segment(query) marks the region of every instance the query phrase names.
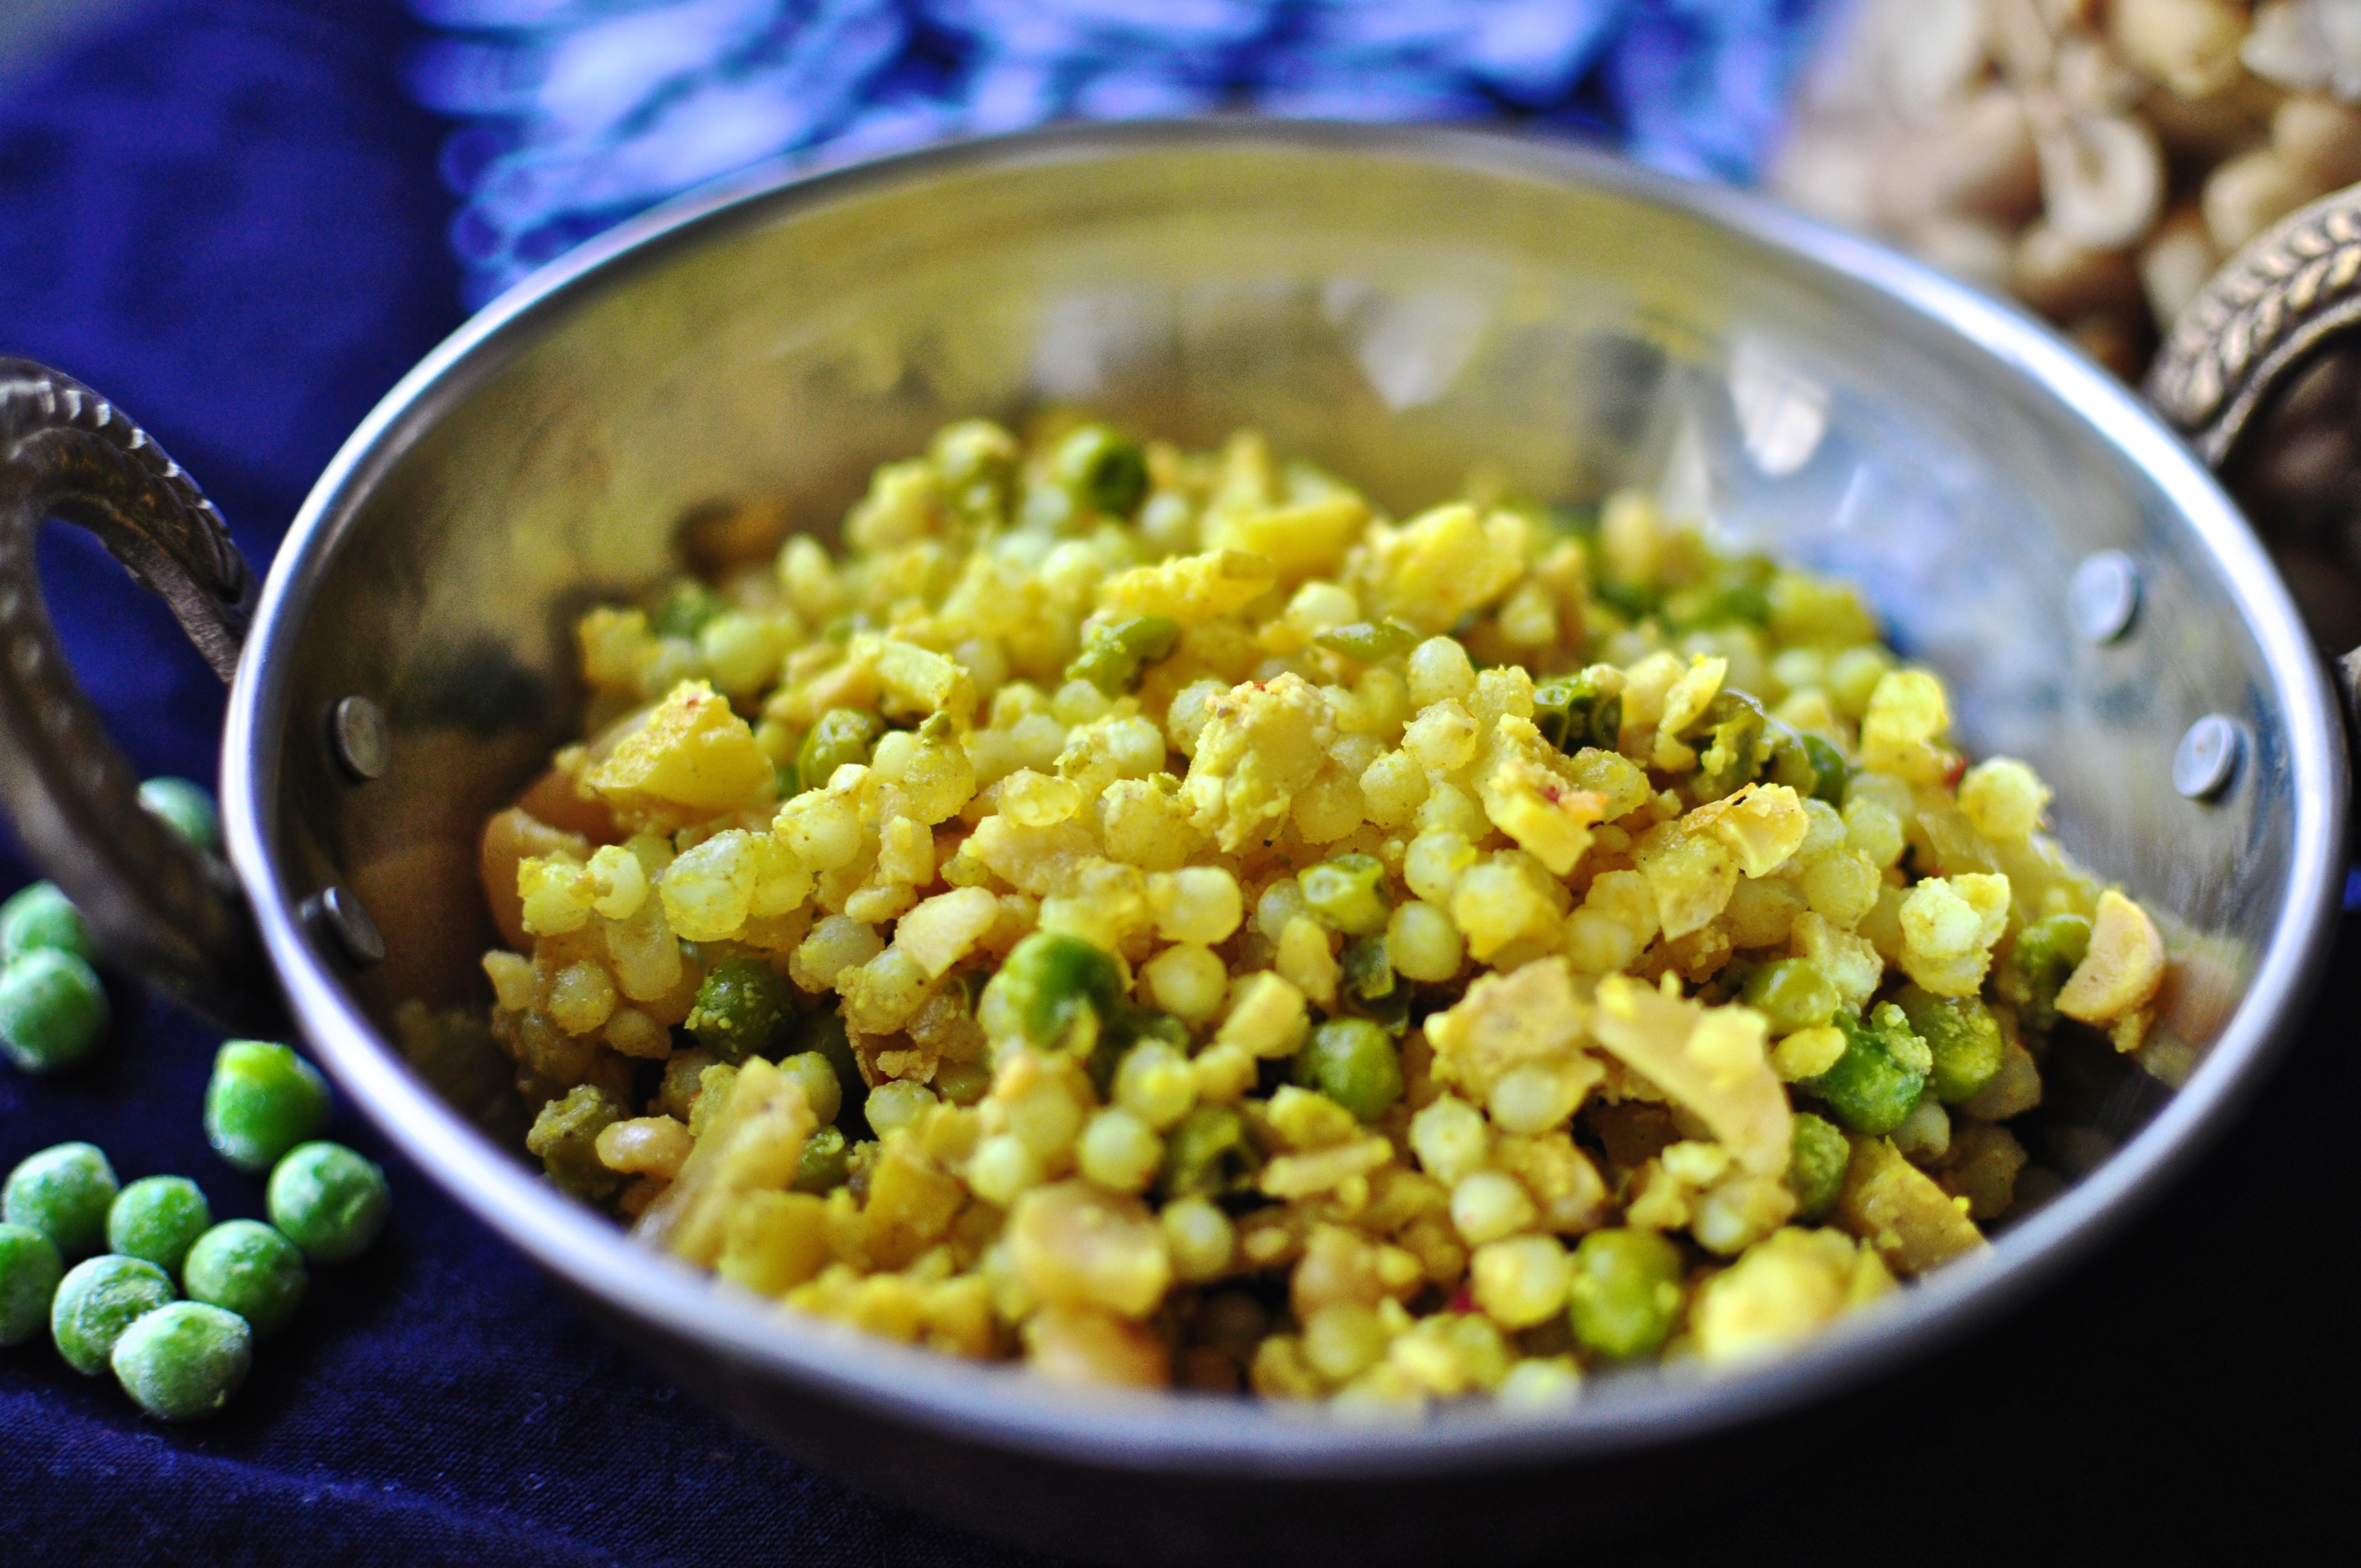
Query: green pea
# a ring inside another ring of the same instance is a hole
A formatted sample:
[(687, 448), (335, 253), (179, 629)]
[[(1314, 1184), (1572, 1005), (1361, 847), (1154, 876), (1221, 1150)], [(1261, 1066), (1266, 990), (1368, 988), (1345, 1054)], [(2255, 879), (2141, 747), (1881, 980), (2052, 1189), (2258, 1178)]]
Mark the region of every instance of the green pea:
[(821, 1195), (843, 1185), (850, 1177), (849, 1143), (841, 1129), (830, 1124), (818, 1129), (805, 1143), (796, 1174), (791, 1182), (792, 1190)]
[(1824, 1102), (1837, 1124), (1863, 1135), (1882, 1136), (1901, 1124), (1919, 1101), (1932, 1060), (1924, 1041), (1910, 1030), (1906, 1014), (1891, 1002), (1878, 1005), (1869, 1022), (1841, 1012), (1832, 1020), (1848, 1039), (1844, 1055), (1827, 1071), (1801, 1084)]
[(0, 1048), (21, 1071), (43, 1073), (67, 1069), (88, 1058), (109, 1025), (112, 1011), (103, 982), (89, 964), (68, 950), (38, 947), (7, 962), (0, 971)]
[(774, 764), (774, 789), (777, 798), (783, 802), (792, 798), (803, 792), (804, 785), (796, 764), (792, 760)]
[(1698, 724), (1708, 739), (1701, 745), (1695, 790), (1701, 801), (1718, 799), (1759, 778), (1775, 749), (1769, 718), (1759, 701), (1744, 693), (1726, 688), (1714, 696)]
[(16, 1345), (28, 1340), (48, 1323), (53, 1298), (62, 1277), (63, 1265), (56, 1248), (44, 1233), (24, 1224), (0, 1223), (0, 1347)]
[[(525, 1138), (527, 1152), (542, 1160), (547, 1179), (562, 1189), (588, 1201), (603, 1201), (620, 1190), (623, 1179), (599, 1162), (595, 1150), (596, 1138), (607, 1126), (629, 1117), (629, 1111), (604, 1090), (584, 1083), (543, 1105)], [(271, 1189), (275, 1191), (279, 1175), (274, 1171)]]
[(163, 1420), (182, 1420), (200, 1419), (223, 1408), (251, 1368), (252, 1332), (244, 1318), (203, 1302), (181, 1301), (160, 1307), (132, 1324), (116, 1342), (111, 1362), (120, 1386), (144, 1410)]
[(1136, 689), (1147, 667), (1170, 656), (1179, 644), (1181, 630), (1177, 622), (1161, 615), (1126, 618), (1095, 626), (1085, 638), (1083, 647), (1065, 671), (1066, 679), (1086, 680), (1112, 697)]
[(140, 1316), (175, 1299), (170, 1277), (154, 1264), (137, 1258), (104, 1254), (80, 1263), (63, 1276), (52, 1302), (49, 1320), (53, 1340), (63, 1360), (83, 1376), (95, 1376), (105, 1369), (117, 1339)]
[(2069, 976), (2087, 954), (2092, 927), (2085, 916), (2062, 913), (2031, 924), (2020, 933), (2009, 957), (2009, 990), (2022, 1003), (2022, 1015), (2026, 1025), (2044, 1032), (2054, 1026), (2057, 1019), (2056, 1000)]
[(1670, 630), (1684, 632), (1741, 623), (1762, 625), (1770, 616), (1768, 587), (1775, 574), (1774, 564), (1760, 556), (1742, 556), (1715, 562), (1704, 581), (1670, 592), (1664, 598), (1659, 610)]
[(1533, 723), (1552, 744), (1569, 755), (1589, 745), (1611, 749), (1617, 744), (1621, 715), (1620, 696), (1605, 691), (1603, 667), (1551, 678), (1535, 686)]
[(1398, 1102), (1404, 1091), (1398, 1053), (1392, 1040), (1378, 1024), (1362, 1018), (1337, 1018), (1318, 1025), (1295, 1061), (1298, 1080), (1344, 1107), (1364, 1123), (1376, 1119)]
[(801, 743), (795, 762), (797, 777), (806, 789), (825, 789), (840, 766), (867, 763), (885, 728), (879, 717), (867, 709), (837, 707), (823, 714)]
[(1837, 747), (1820, 736), (1807, 732), (1799, 732), (1799, 741), (1814, 771), (1815, 782), (1810, 794), (1829, 805), (1841, 806), (1845, 788), (1851, 776), (1852, 769)]
[(190, 1248), (182, 1276), (187, 1298), (236, 1313), (247, 1322), (256, 1340), (269, 1338), (291, 1321), (305, 1293), (309, 1280), (301, 1249), (276, 1228), (242, 1218), (212, 1227)]
[(342, 1262), (366, 1252), (382, 1229), (390, 1206), (390, 1192), (382, 1169), (348, 1147), (330, 1142), (312, 1142), (291, 1151), (273, 1170), (265, 1192), (269, 1221), (316, 1262)]
[(1976, 1095), (1997, 1077), (2005, 1055), (2005, 1043), (1997, 1020), (1982, 1000), (1973, 996), (1952, 998), (1936, 996), (1913, 984), (1897, 993), (1895, 1001), (1907, 1017), (1912, 1030), (1925, 1039), (1932, 1059), (1927, 1086), (1943, 1104), (1957, 1104)]
[(1060, 1046), (1087, 1010), (1103, 1022), (1114, 1013), (1121, 996), (1121, 976), (1113, 957), (1084, 940), (1063, 933), (1034, 932), (1017, 944), (986, 990), (997, 990), (1026, 1039), (1044, 1048)]
[(843, 1088), (834, 1065), (819, 1051), (803, 1051), (787, 1056), (779, 1061), (780, 1072), (801, 1086), (817, 1123), (823, 1127), (833, 1124), (843, 1104)]
[(1667, 1338), (1684, 1305), (1684, 1261), (1678, 1246), (1656, 1233), (1629, 1228), (1614, 1228), (1588, 1233), (1575, 1248), (1569, 1305), (1570, 1321), (1577, 1342), (1595, 1354), (1620, 1360), (1654, 1353)]
[(864, 611), (851, 611), (834, 617), (823, 626), (821, 635), (828, 641), (840, 645), (849, 643), (854, 636), (863, 632), (879, 631), (884, 630), (874, 617)]
[(96, 959), (95, 944), (79, 911), (54, 883), (43, 881), (27, 885), (0, 905), (0, 963), (9, 962), (32, 950), (49, 948), (65, 951), (87, 962)]
[(787, 980), (765, 962), (737, 954), (719, 961), (701, 981), (685, 1025), (693, 1036), (720, 1062), (738, 1066), (752, 1057), (773, 1057), (794, 1014), (794, 991)]
[(1403, 988), (1394, 968), (1381, 931), (1355, 938), (1345, 944), (1340, 964), (1343, 991), (1353, 1000), (1367, 1006), (1380, 1003), (1403, 995)]
[(160, 775), (143, 782), (137, 792), (140, 806), (170, 826), (177, 835), (198, 849), (217, 853), (223, 845), (218, 808), (210, 791), (190, 780)]
[(1660, 601), (1660, 595), (1653, 586), (1617, 578), (1602, 577), (1594, 584), (1593, 595), (1596, 599), (1633, 622), (1637, 622), (1655, 613)]
[(1356, 852), (1331, 858), (1304, 870), (1299, 877), (1299, 887), (1312, 916), (1328, 927), (1354, 936), (1373, 935), (1385, 929), (1390, 912), (1390, 900), (1386, 891), (1386, 870), (1375, 856)]
[(1085, 1067), (1102, 1099), (1109, 1096), (1121, 1062), (1135, 1046), (1145, 1040), (1159, 1040), (1187, 1055), (1190, 1044), (1189, 1028), (1176, 1016), (1157, 1009), (1135, 1005), (1118, 1000), (1102, 1013), (1098, 1038)]
[(74, 1258), (98, 1250), (104, 1243), (107, 1214), (120, 1186), (104, 1153), (89, 1143), (73, 1142), (53, 1146), (28, 1157), (13, 1169), (0, 1193), (0, 1219), (35, 1230), (47, 1236), (63, 1258)]
[(250, 1040), (226, 1041), (218, 1051), (204, 1102), (204, 1125), (209, 1143), (224, 1159), (237, 1168), (257, 1173), (267, 1170), (288, 1150), (324, 1131), (330, 1116), (330, 1094), (324, 1078), (285, 1044)]
[(1828, 1120), (1809, 1113), (1798, 1113), (1795, 1115), (1790, 1163), (1784, 1180), (1797, 1200), (1797, 1218), (1814, 1221), (1825, 1215), (1835, 1203), (1850, 1160), (1851, 1147), (1844, 1134)]
[(207, 1198), (193, 1181), (178, 1176), (150, 1176), (124, 1186), (110, 1206), (106, 1225), (107, 1246), (112, 1253), (148, 1260), (171, 1274), (180, 1271), (192, 1245), (214, 1223)]
[(707, 624), (729, 608), (719, 595), (703, 582), (694, 578), (681, 578), (670, 586), (651, 616), (651, 629), (657, 636), (694, 641)]
[(1144, 499), (1148, 482), (1144, 452), (1138, 444), (1105, 426), (1093, 423), (1077, 429), (1059, 442), (1050, 462), (1052, 477), (1082, 504), (1117, 518), (1130, 518)]
[(1779, 718), (1765, 716), (1762, 746), (1765, 749), (1761, 776), (1767, 783), (1784, 785), (1806, 799), (1815, 795), (1820, 784), (1819, 775), (1801, 733)]
[(1833, 983), (1808, 959), (1785, 958), (1764, 966), (1749, 978), (1740, 996), (1744, 1004), (1764, 1014), (1773, 1034), (1784, 1036), (1800, 1029), (1827, 1025), (1842, 1002)]
[(992, 1088), (993, 1075), (983, 1064), (975, 1062), (945, 1062), (939, 1067), (933, 1086), (944, 1100), (955, 1105), (972, 1106), (980, 1102)]
[(1414, 630), (1396, 620), (1350, 622), (1316, 634), (1312, 641), (1318, 646), (1366, 663), (1376, 663), (1409, 652), (1422, 640)]
[(1019, 448), (1011, 433), (991, 421), (978, 419), (960, 422), (942, 428), (930, 442), (929, 455), (944, 492), (953, 510), (971, 522), (996, 528), (1005, 522)]
[(1166, 1134), (1165, 1160), (1159, 1180), (1169, 1197), (1213, 1196), (1247, 1189), (1260, 1163), (1243, 1114), (1229, 1106), (1199, 1105)]
[(840, 1014), (832, 1010), (806, 1014), (796, 1031), (795, 1044), (797, 1053), (815, 1053), (823, 1057), (834, 1070), (841, 1095), (837, 1121), (851, 1142), (868, 1138), (870, 1130), (858, 1103), (862, 1096), (850, 1091), (864, 1085), (858, 1059), (850, 1043), (849, 1033)]

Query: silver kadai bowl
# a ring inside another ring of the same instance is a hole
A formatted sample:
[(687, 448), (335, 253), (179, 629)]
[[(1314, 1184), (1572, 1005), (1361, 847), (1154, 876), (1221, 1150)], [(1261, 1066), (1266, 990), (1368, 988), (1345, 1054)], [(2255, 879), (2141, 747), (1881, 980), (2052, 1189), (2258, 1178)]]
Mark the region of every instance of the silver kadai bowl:
[[(2344, 737), (2323, 668), (2263, 551), (2192, 454), (2115, 383), (2023, 313), (1883, 251), (1754, 203), (1564, 148), (1456, 131), (1232, 123), (1060, 130), (934, 150), (810, 179), (755, 178), (662, 210), (562, 260), (478, 317), (395, 388), (320, 478), (258, 597), (196, 490), (126, 420), (82, 387), (18, 361), (0, 367), (0, 778), (29, 840), (121, 960), (222, 1019), (248, 1022), (283, 1005), (348, 1093), (416, 1163), (682, 1385), (856, 1486), (1011, 1540), (1117, 1562), (1399, 1561), (1502, 1556), (1628, 1523), (2015, 1307), (2152, 1196), (2242, 1101), (2302, 1003), (2334, 923), (2347, 784)], [(540, 769), (580, 713), (568, 625), (585, 606), (666, 575), (675, 521), (716, 500), (789, 498), (799, 527), (829, 535), (872, 469), (957, 416), (1013, 415), (1043, 400), (1081, 400), (1131, 426), (1202, 445), (1249, 422), (1404, 511), (1454, 493), (1472, 458), (1491, 459), (1520, 489), (1576, 501), (1642, 481), (1752, 546), (1862, 582), (1905, 651), (1945, 675), (1967, 749), (2025, 757), (2056, 787), (2059, 835), (2074, 856), (2167, 917), (2177, 971), (2147, 1058), (2056, 1062), (2027, 1141), (2070, 1185), (1977, 1257), (1940, 1271), (1777, 1365), (1733, 1377), (1598, 1376), (1572, 1410), (1523, 1417), (1478, 1401), (1389, 1426), (1217, 1397), (1090, 1396), (862, 1337), (717, 1287), (563, 1196), (406, 1065), (390, 1022), (397, 1004), (481, 1002), (480, 954), (495, 942), (475, 872), (478, 828)], [(46, 515), (92, 525), (169, 598), (234, 685), (222, 769), (230, 872), (148, 824), (61, 664), (30, 571), (30, 535)]]

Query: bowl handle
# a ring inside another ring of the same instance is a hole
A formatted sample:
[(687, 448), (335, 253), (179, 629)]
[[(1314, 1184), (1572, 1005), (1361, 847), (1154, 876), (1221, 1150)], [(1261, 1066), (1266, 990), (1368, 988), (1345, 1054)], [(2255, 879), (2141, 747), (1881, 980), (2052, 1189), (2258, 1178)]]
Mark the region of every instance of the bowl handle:
[(2324, 653), (2333, 660), (2354, 732), (2361, 737), (2361, 184), (2304, 205), (2259, 235), (2219, 269), (2179, 317), (2143, 389), (2153, 406), (2221, 476), (2277, 560)]
[(161, 596), (213, 668), (226, 682), (234, 674), (258, 586), (214, 508), (170, 457), (115, 406), (70, 377), (23, 359), (0, 358), (0, 795), (29, 851), (82, 911), (104, 957), (159, 990), (232, 1028), (263, 1028), (283, 1014), (236, 877), (220, 857), (192, 846), (137, 803), (136, 774), (110, 742), (69, 668), (48, 614), (38, 573), (34, 540), (46, 519), (68, 521), (93, 532), (137, 582)]

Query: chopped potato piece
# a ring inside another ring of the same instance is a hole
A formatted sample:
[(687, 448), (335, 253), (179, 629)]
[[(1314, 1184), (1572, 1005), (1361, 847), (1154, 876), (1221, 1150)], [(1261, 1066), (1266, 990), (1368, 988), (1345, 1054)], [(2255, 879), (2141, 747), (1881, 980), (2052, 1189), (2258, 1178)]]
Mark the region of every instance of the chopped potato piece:
[(1889, 1139), (1850, 1135), (1852, 1154), (1838, 1200), (1836, 1213), (1848, 1229), (1874, 1249), (1896, 1273), (1908, 1277), (1986, 1245), (1983, 1236), (1968, 1216), (1966, 1201), (1953, 1199), (1931, 1178), (1903, 1157)]

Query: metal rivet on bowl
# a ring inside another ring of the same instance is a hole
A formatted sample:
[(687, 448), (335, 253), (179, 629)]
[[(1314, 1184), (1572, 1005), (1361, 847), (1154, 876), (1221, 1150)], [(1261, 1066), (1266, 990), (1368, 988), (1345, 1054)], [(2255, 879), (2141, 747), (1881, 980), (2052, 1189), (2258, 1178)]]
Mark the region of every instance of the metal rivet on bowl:
[(2073, 573), (2068, 588), (2067, 609), (2074, 631), (2088, 643), (2103, 644), (2120, 639), (2130, 628), (2140, 602), (2140, 578), (2137, 565), (2121, 551), (2102, 551), (2084, 559)]
[(331, 738), (336, 757), (347, 773), (359, 783), (381, 778), (390, 762), (390, 744), (383, 714), (377, 705), (367, 697), (356, 696), (343, 698), (333, 707), (330, 718)]
[(2172, 782), (2179, 792), (2191, 800), (2207, 801), (2219, 795), (2229, 784), (2236, 770), (2243, 747), (2242, 733), (2235, 722), (2220, 714), (2202, 717), (2190, 727), (2178, 747), (2172, 764)]
[(305, 902), (304, 911), (308, 920), (329, 936), (350, 960), (365, 967), (384, 960), (388, 952), (381, 934), (362, 905), (350, 892), (335, 884)]

